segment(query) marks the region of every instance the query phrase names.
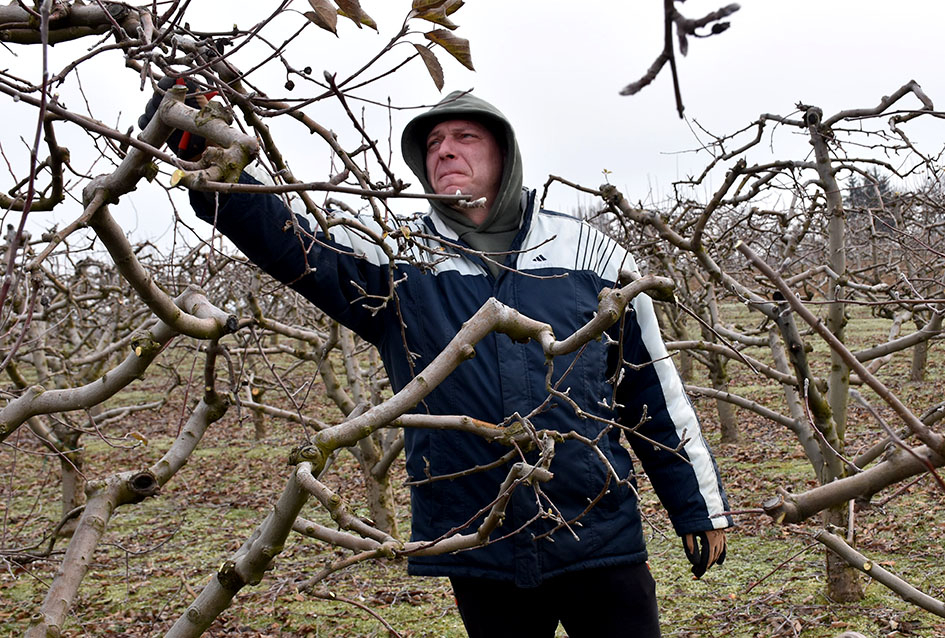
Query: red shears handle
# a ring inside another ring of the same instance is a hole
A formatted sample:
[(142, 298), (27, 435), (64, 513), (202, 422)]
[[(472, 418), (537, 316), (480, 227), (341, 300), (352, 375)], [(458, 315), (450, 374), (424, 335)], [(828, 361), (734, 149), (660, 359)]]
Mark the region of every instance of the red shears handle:
[[(183, 131), (177, 147), (181, 150), (185, 150), (189, 145), (191, 135), (189, 131)], [(175, 84), (178, 85), (182, 85), (186, 86), (186, 80), (182, 77), (177, 77)], [(216, 96), (219, 93), (216, 91), (211, 91), (206, 94), (206, 98), (209, 100)]]

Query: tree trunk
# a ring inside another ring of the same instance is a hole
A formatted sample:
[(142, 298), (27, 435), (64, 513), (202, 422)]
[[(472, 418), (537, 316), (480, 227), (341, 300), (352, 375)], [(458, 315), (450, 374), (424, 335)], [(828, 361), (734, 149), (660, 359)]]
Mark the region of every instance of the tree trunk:
[(692, 356), (687, 351), (681, 351), (679, 359), (679, 373), (684, 383), (691, 383), (693, 376)]
[[(254, 438), (258, 441), (264, 439), (268, 434), (268, 422), (267, 417), (262, 410), (252, 409), (252, 418), (254, 426)], [(246, 387), (246, 390), (250, 400), (255, 403), (260, 402), (266, 389), (255, 386), (251, 377)]]
[[(827, 549), (826, 554), (827, 595), (831, 600), (842, 603), (854, 602), (864, 599), (864, 594), (859, 572), (831, 550)], [(825, 510), (823, 514), (825, 525), (834, 525), (845, 529), (849, 523), (847, 504)], [(853, 545), (852, 539), (847, 535), (847, 544)]]
[[(720, 443), (725, 444), (736, 444), (739, 440), (739, 434), (734, 407), (731, 403), (723, 400), (717, 400), (716, 402), (720, 425)], [(729, 391), (727, 369), (728, 359), (716, 353), (710, 353), (708, 357), (710, 377), (713, 389), (727, 393)], [(712, 283), (707, 283), (706, 302), (708, 312), (707, 323), (713, 326), (721, 325), (721, 321), (717, 303), (715, 287)], [(710, 341), (716, 341), (715, 333), (703, 326), (702, 330), (703, 338)]]
[[(847, 276), (845, 215), (841, 189), (835, 178), (828, 143), (832, 133), (821, 124), (822, 112), (816, 108), (809, 108), (805, 114), (816, 161), (816, 166), (827, 203), (828, 215), (827, 263), (838, 279), (828, 286), (826, 297), (829, 302), (825, 324), (841, 344), (845, 342), (846, 315), (843, 284)], [(828, 378), (827, 400), (832, 418), (834, 433), (832, 444), (838, 456), (843, 454), (848, 412), (849, 390), (849, 368), (837, 352), (830, 350), (831, 367)], [(863, 592), (857, 571), (850, 567), (838, 556), (828, 551), (826, 561), (828, 597), (838, 602), (851, 602), (863, 599)], [(824, 514), (825, 524), (843, 527), (854, 524), (847, 517), (847, 507), (826, 510)], [(826, 465), (828, 481), (845, 476), (846, 468), (835, 460)], [(851, 528), (847, 541), (852, 545), (853, 537)]]
[[(723, 400), (716, 400), (717, 409), (720, 423), (720, 444), (736, 444), (739, 440), (739, 431), (734, 408), (731, 403)], [(713, 389), (725, 392), (729, 392), (726, 362), (720, 355), (710, 353), (709, 360), (709, 372)]]
[(383, 457), (382, 437), (380, 433), (376, 432), (371, 435), (361, 439), (357, 445), (348, 449), (358, 462), (364, 480), (366, 499), (370, 517), (377, 528), (395, 538), (400, 538), (395, 513), (395, 501), (393, 487), (388, 472), (380, 476), (375, 476), (374, 469)]
[[(925, 380), (925, 369), (927, 364), (928, 354), (928, 350), (929, 340), (923, 340), (913, 347), (912, 359), (910, 375), (910, 380), (916, 382), (920, 382)], [(915, 324), (921, 329), (924, 324), (920, 325), (918, 319)]]
[[(61, 477), (62, 513), (63, 518), (85, 502), (85, 481), (82, 471), (82, 457), (78, 444), (81, 432), (76, 430), (71, 430), (64, 436), (60, 436), (63, 446), (60, 456)], [(60, 527), (59, 536), (68, 537), (73, 534), (79, 521), (79, 516), (74, 516)]]
[(925, 381), (925, 369), (927, 364), (928, 352), (928, 341), (922, 341), (914, 346), (910, 376), (910, 381)]
[[(823, 483), (826, 481), (825, 464), (822, 450), (805, 413), (797, 389), (793, 385), (783, 384), (785, 400), (788, 406), (789, 412), (797, 425), (791, 428), (804, 450), (815, 472), (819, 482)], [(777, 327), (773, 326), (769, 329), (769, 345), (775, 366), (780, 371), (786, 373), (790, 372), (788, 361)]]
[(387, 533), (394, 538), (400, 538), (395, 513), (395, 504), (393, 487), (388, 474), (378, 478), (373, 477), (368, 468), (362, 467), (365, 473), (366, 495), (370, 514), (378, 529)]

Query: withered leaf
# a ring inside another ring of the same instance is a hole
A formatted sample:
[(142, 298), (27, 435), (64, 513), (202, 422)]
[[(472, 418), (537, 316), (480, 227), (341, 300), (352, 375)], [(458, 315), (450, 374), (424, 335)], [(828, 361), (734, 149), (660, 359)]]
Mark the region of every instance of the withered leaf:
[(418, 13), (416, 17), (438, 24), (451, 30), (456, 29), (457, 25), (448, 18), (444, 7), (441, 7), (429, 10)]
[(421, 12), (439, 7), (447, 2), (447, 0), (413, 0), (412, 4), (412, 8), (414, 11)]
[(339, 7), (338, 14), (351, 19), (360, 29), (362, 24), (374, 29), (376, 32), (378, 29), (376, 22), (362, 9), (358, 0), (336, 0)]
[(465, 4), (463, 0), (447, 0), (444, 6), (444, 8), (446, 15), (451, 15), (459, 9)]
[(441, 46), (462, 64), (470, 70), (475, 70), (472, 61), (469, 44), (468, 40), (458, 37), (448, 30), (444, 29), (437, 29), (424, 34), (427, 39)]
[(314, 11), (305, 12), (305, 17), (318, 26), (337, 35), (337, 11), (335, 6), (328, 0), (309, 0), (309, 4), (313, 7)]
[(442, 91), (444, 84), (444, 76), (442, 68), (435, 55), (430, 49), (419, 44), (413, 43), (416, 48), (428, 71), (438, 90)]

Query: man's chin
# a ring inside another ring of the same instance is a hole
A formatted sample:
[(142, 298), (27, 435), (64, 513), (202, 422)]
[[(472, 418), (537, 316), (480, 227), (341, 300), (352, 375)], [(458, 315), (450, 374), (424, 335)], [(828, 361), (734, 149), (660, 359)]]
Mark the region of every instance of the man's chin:
[(435, 190), (439, 194), (455, 195), (460, 194), (467, 195), (469, 191), (464, 184), (448, 183)]

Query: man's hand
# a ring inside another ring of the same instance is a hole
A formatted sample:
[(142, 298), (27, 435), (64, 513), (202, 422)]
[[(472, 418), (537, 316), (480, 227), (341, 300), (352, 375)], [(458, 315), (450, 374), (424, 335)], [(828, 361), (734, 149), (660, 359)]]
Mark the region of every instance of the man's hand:
[[(186, 160), (194, 160), (202, 154), (206, 147), (206, 140), (201, 136), (184, 131), (175, 130), (168, 139), (167, 143), (170, 149), (179, 157)], [(152, 97), (146, 106), (145, 111), (138, 119), (138, 126), (143, 130), (155, 115), (164, 96), (163, 92), (155, 91)], [(193, 108), (200, 109), (208, 102), (204, 95), (186, 98), (185, 104)], [(164, 76), (157, 86), (165, 92), (179, 82), (169, 76)], [(185, 82), (188, 93), (194, 93), (197, 89), (197, 85), (189, 81)]]
[(726, 543), (724, 530), (711, 530), (685, 535), (682, 540), (687, 557), (692, 565), (691, 571), (696, 578), (700, 578), (714, 564), (722, 565), (726, 555)]

